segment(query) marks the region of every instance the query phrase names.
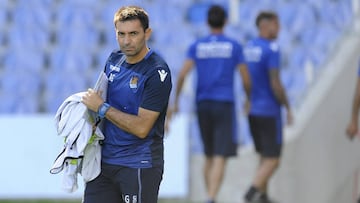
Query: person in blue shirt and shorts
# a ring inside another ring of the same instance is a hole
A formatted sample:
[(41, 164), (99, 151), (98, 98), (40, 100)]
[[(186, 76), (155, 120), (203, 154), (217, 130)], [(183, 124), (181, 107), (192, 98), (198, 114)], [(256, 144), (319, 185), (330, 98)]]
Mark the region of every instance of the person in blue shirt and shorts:
[(223, 30), (226, 22), (227, 16), (225, 9), (219, 5), (214, 5), (209, 8), (208, 13), (207, 20), (211, 33), (207, 36), (197, 40), (189, 47), (186, 59), (178, 77), (173, 109), (174, 113), (178, 111), (178, 102), (185, 78), (193, 67), (196, 67), (197, 82), (196, 87), (196, 105), (198, 121), (203, 145), (204, 152), (206, 157), (205, 164), (203, 169), (207, 195), (207, 202), (211, 203), (215, 202), (216, 196), (219, 190), (223, 177), (227, 158), (237, 155), (237, 145), (235, 131), (234, 83), (234, 76), (236, 69), (240, 72), (246, 93), (249, 94), (250, 90), (250, 82), (248, 73), (243, 56), (242, 46), (235, 40), (224, 35)]
[(272, 202), (267, 195), (267, 188), (268, 182), (278, 167), (280, 160), (282, 144), (282, 129), (281, 106), (285, 106), (287, 114), (287, 119), (290, 124), (293, 120), (291, 111), (285, 90), (281, 83), (279, 74), (280, 70), (280, 53), (278, 44), (275, 41), (279, 31), (279, 21), (276, 13), (264, 11), (259, 13), (256, 19), (256, 25), (259, 32), (259, 36), (249, 41), (244, 48), (244, 54), (251, 78), (252, 84), (250, 101), (251, 105), (249, 115), (249, 121), (250, 131), (253, 138), (255, 148), (260, 157), (260, 162), (255, 175), (252, 185), (246, 193), (244, 198), (247, 203), (267, 203)]
[(147, 41), (150, 37), (151, 31), (149, 24), (148, 14), (142, 8), (135, 6), (126, 6), (119, 9), (114, 16), (116, 38), (121, 50), (113, 51), (107, 60), (104, 70), (109, 79), (106, 102), (101, 98), (99, 93), (90, 88), (81, 101), (91, 110), (97, 112), (99, 117), (104, 119), (104, 133), (105, 137), (102, 147), (102, 159), (101, 174), (92, 181), (86, 183), (83, 203), (156, 203), (158, 199), (158, 192), (163, 173), (164, 161), (163, 149), (164, 125), (170, 92), (172, 87), (171, 74), (167, 63), (156, 53), (147, 47)]

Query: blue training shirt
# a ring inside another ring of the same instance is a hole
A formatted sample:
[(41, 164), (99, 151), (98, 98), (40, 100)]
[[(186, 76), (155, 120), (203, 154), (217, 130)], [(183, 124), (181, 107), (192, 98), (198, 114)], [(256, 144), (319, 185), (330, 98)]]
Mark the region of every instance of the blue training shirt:
[(278, 43), (259, 37), (249, 41), (244, 49), (245, 60), (246, 60), (248, 67), (252, 83), (251, 94), (251, 106), (250, 113), (251, 115), (270, 116), (275, 116), (280, 115), (280, 109), (281, 105), (276, 99), (270, 84), (270, 77), (269, 73), (271, 69), (280, 69), (280, 55)]
[(163, 165), (163, 142), (165, 117), (167, 109), (169, 97), (172, 86), (170, 69), (164, 60), (158, 55), (150, 50), (143, 60), (135, 64), (129, 64), (125, 62), (119, 64), (120, 59), (124, 56), (120, 51), (116, 51), (111, 54), (106, 63), (105, 72), (109, 78), (107, 97), (107, 102), (113, 107), (123, 112), (130, 114), (137, 115), (139, 107), (161, 113), (153, 127), (146, 138), (142, 139), (119, 128), (109, 121), (105, 119), (104, 128), (104, 133), (105, 137), (102, 149), (102, 161), (105, 163), (124, 166), (132, 168), (146, 168)]
[(198, 40), (191, 45), (186, 56), (195, 62), (197, 73), (196, 100), (197, 102), (205, 100), (225, 101), (234, 102), (234, 71), (238, 64), (246, 63), (244, 61), (241, 45), (234, 40), (227, 37), (222, 34), (218, 35), (211, 34), (211, 35)]

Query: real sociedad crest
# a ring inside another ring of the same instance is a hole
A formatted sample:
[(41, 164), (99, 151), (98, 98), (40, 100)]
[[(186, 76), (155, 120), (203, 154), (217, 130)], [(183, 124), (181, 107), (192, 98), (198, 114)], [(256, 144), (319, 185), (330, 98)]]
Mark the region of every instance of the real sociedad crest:
[(138, 84), (139, 78), (138, 76), (132, 76), (129, 83), (130, 88), (134, 91), (132, 92), (136, 92), (137, 88), (138, 88)]

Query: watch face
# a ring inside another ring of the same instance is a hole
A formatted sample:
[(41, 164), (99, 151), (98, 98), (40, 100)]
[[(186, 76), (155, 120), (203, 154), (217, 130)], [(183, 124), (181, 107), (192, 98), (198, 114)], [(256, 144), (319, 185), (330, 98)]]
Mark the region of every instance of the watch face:
[(106, 103), (104, 103), (100, 106), (98, 114), (101, 118), (104, 118), (107, 111), (110, 107), (110, 105)]

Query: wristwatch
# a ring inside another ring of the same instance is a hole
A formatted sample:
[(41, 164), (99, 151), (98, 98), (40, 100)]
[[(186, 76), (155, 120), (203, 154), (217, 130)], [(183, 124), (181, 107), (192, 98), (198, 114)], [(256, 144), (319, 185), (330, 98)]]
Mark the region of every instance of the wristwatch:
[(106, 113), (110, 107), (110, 106), (109, 104), (104, 102), (103, 104), (99, 106), (97, 114), (98, 114), (98, 115), (101, 119), (104, 118)]

